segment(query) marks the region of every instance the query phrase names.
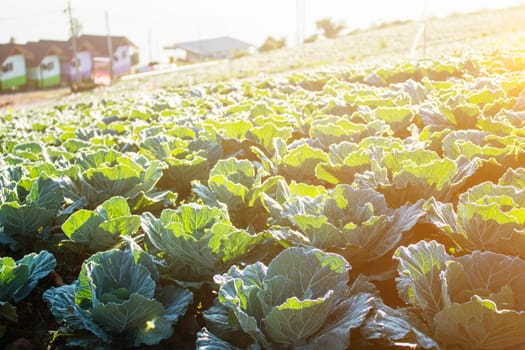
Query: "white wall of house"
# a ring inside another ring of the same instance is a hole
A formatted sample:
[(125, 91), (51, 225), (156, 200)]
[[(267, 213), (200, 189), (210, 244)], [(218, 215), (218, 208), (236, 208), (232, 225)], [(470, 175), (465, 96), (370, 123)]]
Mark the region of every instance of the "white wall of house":
[(131, 70), (132, 62), (132, 57), (133, 51), (131, 46), (126, 45), (124, 46), (119, 46), (115, 51), (113, 58), (113, 73), (117, 75), (123, 74), (128, 72)]
[[(91, 52), (87, 51), (79, 51), (76, 55), (78, 62), (78, 67), (79, 75), (84, 79), (89, 79), (91, 75), (93, 67)], [(70, 75), (72, 80), (74, 80), (76, 72), (74, 64), (71, 64), (70, 71)]]
[(3, 81), (19, 77), (26, 75), (26, 66), (25, 59), (24, 55), (20, 54), (21, 55), (13, 55), (6, 58), (0, 65), (0, 79)]
[(42, 80), (50, 78), (55, 76), (60, 75), (60, 62), (59, 57), (55, 55), (46, 56), (38, 66), (29, 68), (28, 77), (31, 80)]

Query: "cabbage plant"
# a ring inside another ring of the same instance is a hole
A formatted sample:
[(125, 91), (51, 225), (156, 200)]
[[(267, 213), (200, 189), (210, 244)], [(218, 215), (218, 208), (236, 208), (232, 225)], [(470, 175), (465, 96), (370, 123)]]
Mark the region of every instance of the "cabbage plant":
[(239, 160), (235, 158), (229, 158), (227, 159), (221, 159), (211, 170), (207, 187), (197, 182), (193, 182), (193, 190), (207, 205), (220, 207), (226, 205), (232, 222), (238, 227), (242, 228), (253, 227), (257, 230), (266, 228), (266, 222), (268, 214), (262, 203), (262, 194), (266, 193), (271, 195), (276, 191), (278, 182), (283, 178), (279, 176), (274, 176), (266, 177), (267, 173), (261, 167), (245, 159)]
[(155, 192), (156, 185), (161, 177), (166, 166), (164, 162), (158, 160), (150, 161), (144, 156), (122, 154), (112, 150), (102, 149), (96, 151), (86, 152), (80, 152), (75, 164), (65, 171), (66, 176), (63, 185), (68, 195), (74, 199), (85, 198), (87, 208), (92, 209), (114, 196), (122, 196), (134, 204), (136, 210), (142, 210), (145, 205), (153, 205), (155, 201), (163, 203), (172, 199), (173, 195), (169, 191)]
[(204, 315), (208, 329), (201, 331), (198, 336), (197, 345), (203, 348), (213, 349), (217, 348), (228, 349), (241, 348), (288, 349), (293, 348), (316, 349), (346, 349), (350, 344), (350, 330), (361, 326), (372, 307), (374, 297), (362, 285), (367, 283), (359, 279), (352, 288), (348, 288), (350, 266), (344, 258), (334, 253), (327, 253), (315, 248), (303, 248), (293, 247), (283, 251), (272, 260), (268, 266), (260, 262), (241, 268), (235, 265), (225, 274), (216, 276), (215, 280), (220, 286), (215, 305), (206, 311)]
[[(298, 228), (307, 238), (309, 244), (321, 249), (335, 251), (348, 259), (354, 268), (365, 269), (369, 272), (381, 272), (391, 266), (390, 259), (391, 253), (400, 243), (404, 238), (404, 233), (410, 230), (424, 214), (420, 201), (414, 204), (407, 204), (395, 209), (389, 207), (385, 198), (382, 194), (371, 189), (356, 189), (348, 185), (338, 185), (329, 192), (316, 197), (302, 196), (290, 196), (282, 206), (280, 212), (281, 217), (289, 220), (293, 227)], [(377, 264), (378, 259), (389, 257), (387, 264)]]
[[(490, 250), (501, 253), (525, 257), (525, 238), (523, 234), (525, 229), (525, 190), (506, 185), (485, 182), (471, 188), (460, 196), (456, 211), (451, 203), (443, 203), (432, 200), (428, 202), (429, 216), (431, 222), (443, 233), (452, 239), (459, 249), (468, 251), (481, 250)], [(501, 179), (512, 183), (511, 173)]]
[(366, 171), (362, 174), (356, 174), (355, 185), (361, 188), (373, 188), (383, 193), (390, 207), (399, 207), (409, 202), (414, 203), (421, 199), (428, 199), (432, 197), (444, 202), (453, 201), (468, 180), (477, 172), (479, 165), (477, 161), (470, 161), (463, 157), (453, 160), (445, 157), (441, 158), (438, 154), (415, 145), (412, 149), (408, 148), (402, 151), (394, 150), (378, 160), (381, 166), (370, 171)]
[(140, 216), (136, 215), (132, 215), (126, 199), (122, 197), (115, 196), (101, 204), (94, 210), (81, 209), (69, 216), (62, 226), (62, 230), (68, 239), (61, 242), (61, 245), (65, 245), (74, 250), (85, 250), (94, 252), (114, 247), (118, 243), (122, 236), (129, 236), (137, 232), (140, 226)]
[(153, 345), (171, 336), (173, 332), (173, 326), (186, 311), (194, 298), (190, 291), (174, 286), (161, 286), (157, 269), (151, 256), (140, 251), (121, 250), (111, 250), (95, 254), (84, 262), (77, 280), (70, 284), (48, 289), (43, 296), (56, 320), (63, 325), (56, 334), (66, 337), (66, 345), (100, 349), (117, 349), (138, 346), (142, 344)]
[(163, 272), (166, 276), (179, 282), (190, 283), (195, 286), (204, 283), (212, 283), (214, 275), (226, 272), (229, 267), (240, 261), (245, 261), (256, 249), (260, 254), (254, 254), (253, 259), (265, 255), (265, 250), (260, 246), (269, 241), (270, 235), (264, 232), (252, 234), (245, 230), (238, 229), (232, 225), (228, 218), (228, 214), (226, 210), (194, 203), (188, 203), (180, 206), (177, 210), (165, 209), (158, 219), (149, 212), (141, 214), (141, 224), (145, 234), (145, 245), (148, 252), (166, 261), (166, 268)]
[(0, 182), (0, 192), (4, 192), (0, 197), (0, 244), (8, 244), (11, 250), (16, 250), (32, 247), (36, 239), (48, 238), (53, 223), (57, 216), (64, 201), (64, 198), (60, 182), (43, 175), (35, 179), (21, 178), (15, 185), (11, 182), (10, 186), (5, 186)]
[[(393, 256), (399, 262), (398, 271), (397, 286), (400, 297), (419, 313), (428, 327), (430, 335), (443, 349), (522, 349), (525, 345), (525, 334), (523, 330), (525, 326), (525, 261), (519, 258), (488, 251), (483, 252), (475, 251), (470, 254), (458, 257), (451, 256), (446, 251), (444, 246), (434, 241), (428, 242), (423, 241), (404, 247), (400, 247)], [(402, 322), (383, 324), (383, 335), (391, 334)], [(421, 327), (412, 318), (408, 321), (416, 329)]]
[(46, 251), (41, 251), (39, 254), (31, 253), (16, 261), (9, 257), (0, 258), (0, 337), (2, 337), (6, 329), (4, 322), (9, 321), (16, 322), (17, 318), (16, 307), (10, 302), (18, 303), (27, 297), (38, 283), (39, 280), (47, 276), (56, 267), (56, 259), (52, 254)]

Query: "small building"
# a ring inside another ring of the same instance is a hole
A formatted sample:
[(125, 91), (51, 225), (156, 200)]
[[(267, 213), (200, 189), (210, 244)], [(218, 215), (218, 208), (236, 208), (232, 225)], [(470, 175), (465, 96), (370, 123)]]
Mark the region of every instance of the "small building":
[(26, 86), (27, 81), (26, 58), (30, 56), (23, 46), (15, 44), (2, 44), (0, 47), (0, 91), (6, 91)]
[(90, 81), (92, 78), (92, 71), (93, 67), (92, 62), (92, 53), (90, 52), (90, 48), (85, 45), (83, 46), (77, 46), (76, 60), (78, 65), (77, 69), (75, 69), (73, 55), (72, 40), (65, 41), (53, 40), (39, 40), (39, 43), (50, 48), (58, 48), (60, 51), (60, 70), (62, 82), (69, 84), (75, 80), (76, 72), (78, 68), (79, 81)]
[(61, 57), (63, 57), (63, 49), (59, 47), (61, 46), (49, 41), (42, 40), (38, 42), (29, 42), (23, 46), (30, 53), (30, 57), (27, 61), (28, 72), (27, 77), (29, 85), (33, 87), (44, 88), (56, 86), (61, 84)]
[[(112, 73), (116, 76), (122, 75), (130, 72), (133, 65), (138, 63), (138, 53), (137, 46), (124, 36), (110, 36), (110, 42), (108, 42), (108, 37), (101, 35), (81, 35), (77, 40), (77, 47), (78, 47), (91, 53), (91, 62), (98, 58), (112, 58)], [(109, 48), (110, 44), (112, 52), (109, 54)]]
[(180, 43), (165, 47), (166, 50), (181, 50), (185, 52), (185, 60), (188, 62), (195, 62), (218, 59), (229, 59), (243, 55), (247, 55), (256, 53), (256, 46), (234, 38), (225, 36), (226, 37), (220, 37), (195, 41)]

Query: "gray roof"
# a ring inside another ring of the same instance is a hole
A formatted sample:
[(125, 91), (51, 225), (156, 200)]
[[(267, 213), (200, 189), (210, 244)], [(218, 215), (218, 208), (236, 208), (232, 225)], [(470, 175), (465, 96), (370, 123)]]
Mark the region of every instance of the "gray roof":
[(246, 49), (254, 46), (253, 45), (231, 37), (217, 37), (219, 38), (214, 38), (195, 41), (179, 43), (169, 46), (165, 47), (165, 49), (181, 49), (198, 54), (203, 55), (211, 54), (217, 52), (224, 51)]

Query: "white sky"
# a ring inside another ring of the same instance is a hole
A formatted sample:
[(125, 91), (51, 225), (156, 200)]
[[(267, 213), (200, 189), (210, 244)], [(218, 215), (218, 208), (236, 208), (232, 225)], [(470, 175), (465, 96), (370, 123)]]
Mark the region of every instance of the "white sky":
[[(169, 1), (151, 0), (71, 0), (74, 16), (79, 18), (83, 26), (83, 32), (87, 34), (106, 34), (104, 12), (108, 11), (111, 35), (125, 35), (141, 49), (141, 61), (147, 62), (149, 58), (148, 33), (151, 33), (152, 57), (155, 61), (163, 56), (162, 47), (177, 42), (227, 35), (247, 41), (259, 46), (267, 36), (286, 37), (289, 45), (294, 45), (297, 37), (297, 4), (303, 1), (305, 6), (304, 17), (305, 37), (315, 33), (315, 21), (320, 18), (329, 17), (335, 20), (344, 21), (349, 28), (366, 27), (372, 24), (397, 19), (423, 19), (426, 4), (428, 16), (441, 16), (456, 12), (464, 12), (487, 8), (494, 8), (520, 4), (525, 4), (525, 0), (256, 0), (192, 0), (188, 1), (174, 0)], [(13, 36), (17, 42), (23, 43), (29, 40), (48, 39), (66, 40), (69, 36), (68, 19), (64, 11), (67, 6), (67, 0), (0, 0), (0, 43), (5, 43)]]

